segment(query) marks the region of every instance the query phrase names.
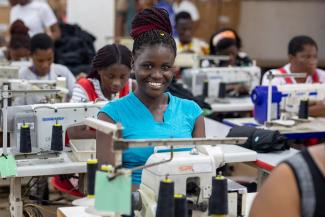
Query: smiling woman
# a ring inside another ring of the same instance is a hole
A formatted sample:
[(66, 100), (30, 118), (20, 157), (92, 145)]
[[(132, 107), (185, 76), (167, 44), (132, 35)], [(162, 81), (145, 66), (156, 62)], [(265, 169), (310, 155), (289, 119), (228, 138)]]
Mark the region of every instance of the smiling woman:
[[(135, 74), (138, 85), (135, 91), (124, 98), (108, 103), (99, 113), (98, 118), (113, 123), (121, 123), (123, 127), (123, 138), (131, 139), (183, 138), (200, 137), (205, 137), (204, 121), (201, 108), (195, 102), (176, 97), (165, 91), (171, 82), (174, 75), (172, 69), (176, 54), (176, 47), (175, 42), (171, 34), (172, 31), (167, 12), (162, 9), (152, 8), (146, 9), (136, 15), (132, 23), (132, 29), (131, 36), (134, 38), (132, 70)], [(129, 168), (144, 165), (149, 157), (153, 152), (153, 147), (144, 147), (142, 148), (130, 148), (122, 153), (123, 167)], [(112, 137), (104, 134), (97, 131), (97, 157), (102, 165), (104, 163), (114, 164), (114, 153), (112, 147)], [(137, 185), (141, 183), (141, 175), (142, 171), (135, 171), (132, 175), (132, 182)]]

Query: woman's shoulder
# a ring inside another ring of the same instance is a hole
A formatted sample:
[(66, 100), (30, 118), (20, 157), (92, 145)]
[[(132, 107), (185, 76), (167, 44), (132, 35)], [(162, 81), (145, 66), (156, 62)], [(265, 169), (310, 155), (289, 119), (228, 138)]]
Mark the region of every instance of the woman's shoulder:
[(176, 107), (180, 106), (185, 109), (192, 108), (200, 108), (198, 104), (195, 101), (187, 99), (182, 98), (175, 96), (168, 92), (167, 94), (168, 94), (170, 98), (170, 102), (172, 102)]

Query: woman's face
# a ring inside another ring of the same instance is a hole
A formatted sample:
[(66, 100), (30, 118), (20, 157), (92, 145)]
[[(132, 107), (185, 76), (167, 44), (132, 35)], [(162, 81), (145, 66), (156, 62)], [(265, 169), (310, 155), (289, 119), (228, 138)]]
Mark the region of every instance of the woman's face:
[(231, 46), (221, 51), (217, 52), (217, 55), (228, 56), (229, 58), (228, 65), (235, 66), (236, 64), (236, 60), (238, 53), (238, 48), (234, 45)]
[[(101, 82), (101, 86), (104, 90), (104, 95), (105, 93), (110, 94), (115, 94), (119, 92), (125, 85), (127, 83), (130, 76), (130, 68), (122, 64), (114, 64), (105, 68), (99, 69), (98, 70)], [(104, 96), (109, 98), (112, 96)]]
[(53, 64), (54, 56), (54, 52), (52, 48), (48, 48), (50, 49), (42, 50), (43, 49), (38, 49), (33, 53), (32, 54), (33, 65), (34, 65), (36, 72), (38, 76), (43, 76), (47, 75), (50, 71), (51, 67), (52, 62)]
[(15, 61), (28, 60), (30, 56), (30, 50), (26, 48), (22, 48), (14, 49), (10, 48), (12, 49), (9, 49), (9, 57), (11, 61)]
[(314, 75), (312, 74), (316, 71), (318, 60), (318, 53), (317, 48), (313, 45), (311, 45), (307, 44), (303, 46), (303, 50), (299, 52), (296, 53), (296, 55), (289, 55), (290, 63), (296, 67), (299, 71), (304, 72), (310, 75)]
[(142, 49), (135, 56), (134, 60), (133, 69), (135, 73), (138, 86), (136, 92), (147, 97), (151, 98), (155, 98), (161, 96), (166, 90), (168, 86), (172, 80), (174, 73), (172, 68), (174, 63), (175, 57), (174, 53), (172, 49), (168, 47), (160, 45), (156, 45), (152, 46), (148, 46)]

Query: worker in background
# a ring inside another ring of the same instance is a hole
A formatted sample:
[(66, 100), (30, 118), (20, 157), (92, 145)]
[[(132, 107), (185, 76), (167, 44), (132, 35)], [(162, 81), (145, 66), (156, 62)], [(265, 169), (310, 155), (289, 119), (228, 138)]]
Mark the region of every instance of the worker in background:
[(59, 39), (61, 34), (58, 23), (57, 19), (54, 14), (52, 10), (46, 2), (29, 0), (9, 0), (11, 6), (10, 17), (10, 23), (13, 23), (16, 19), (21, 19), (29, 29), (29, 33), (31, 37), (39, 33), (46, 33), (55, 41)]
[(251, 207), (249, 217), (272, 217), (276, 216), (295, 217), (301, 216), (306, 217), (321, 217), (325, 216), (325, 208), (324, 204), (325, 198), (325, 144), (320, 144), (306, 149), (292, 157), (286, 160), (273, 170), (259, 191)]
[[(73, 90), (73, 93), (70, 102), (76, 103), (102, 101), (107, 101), (116, 98), (120, 98), (125, 96), (134, 90), (136, 85), (130, 78), (132, 55), (131, 51), (126, 46), (115, 44), (111, 44), (103, 47), (98, 51), (92, 61), (92, 72), (87, 77), (83, 77), (78, 80)], [(51, 180), (51, 184), (60, 191), (79, 197), (84, 195), (78, 190), (76, 181), (74, 180), (77, 176), (71, 176), (65, 175), (63, 176), (54, 176)], [(70, 139), (83, 139), (96, 138), (96, 131), (84, 125), (68, 128), (68, 137), (66, 137), (66, 144), (68, 144)]]
[[(302, 83), (325, 83), (325, 71), (317, 68), (318, 58), (318, 47), (316, 42), (309, 36), (302, 35), (300, 36), (296, 36), (291, 39), (288, 46), (288, 53), (289, 63), (282, 67), (271, 71), (275, 74), (280, 74), (303, 73), (307, 73), (307, 77), (303, 78), (293, 78), (289, 77), (281, 78), (275, 78), (272, 80), (272, 84), (277, 85), (282, 85)], [(325, 116), (325, 106), (324, 102), (320, 101), (313, 101), (309, 106), (309, 115), (317, 117), (318, 116)], [(267, 73), (263, 75), (262, 85), (268, 85)]]
[(209, 52), (208, 44), (205, 42), (201, 40), (194, 37), (193, 36), (193, 22), (191, 16), (188, 12), (182, 11), (176, 15), (175, 20), (176, 26), (176, 30), (178, 34), (178, 38), (175, 38), (177, 49), (177, 53), (193, 53), (201, 55), (207, 55)]
[[(144, 10), (136, 15), (132, 23), (132, 28), (131, 35), (134, 40), (133, 49), (132, 53), (133, 57), (132, 71), (134, 71), (138, 85), (136, 90), (123, 98), (113, 101), (104, 106), (98, 115), (98, 119), (112, 123), (121, 123), (123, 127), (123, 138), (128, 139), (186, 138), (199, 137), (205, 137), (204, 121), (201, 108), (195, 102), (179, 98), (172, 95), (166, 90), (173, 77), (173, 70), (172, 70), (176, 55), (176, 45), (172, 35), (172, 30), (167, 11), (157, 8), (151, 8)], [(96, 139), (97, 145), (96, 150), (96, 154), (100, 164), (115, 164), (115, 157), (112, 145), (112, 135), (107, 135), (97, 131)], [(124, 151), (122, 159), (123, 163), (123, 167), (130, 168), (143, 165), (154, 151), (153, 147), (142, 147), (138, 148), (130, 148)], [(132, 183), (136, 185), (134, 189), (141, 183), (142, 170), (136, 170), (132, 175)]]
[[(67, 101), (70, 99), (75, 82), (75, 78), (68, 68), (62, 65), (53, 63), (54, 55), (54, 45), (52, 40), (47, 34), (43, 33), (39, 33), (31, 38), (31, 49), (32, 65), (28, 67), (24, 67), (20, 68), (19, 73), (19, 79), (32, 80), (55, 80), (59, 77), (66, 77), (66, 86), (69, 92)], [(15, 104), (34, 104), (39, 103), (42, 97), (38, 96), (27, 96), (26, 102), (20, 100), (23, 100), (19, 98), (15, 99)]]
[(6, 50), (3, 50), (3, 55), (5, 59), (11, 61), (15, 61), (28, 60), (30, 57), (30, 37), (28, 33), (29, 29), (25, 25), (22, 20), (17, 20), (11, 24), (10, 29), (10, 38)]
[(191, 1), (187, 0), (174, 0), (173, 3), (173, 7), (175, 14), (177, 14), (183, 11), (188, 12), (191, 16), (193, 23), (193, 29), (195, 30), (199, 25), (200, 15), (198, 10), (196, 6)]
[[(130, 77), (132, 54), (128, 48), (122, 45), (113, 44), (111, 45), (107, 45), (99, 50), (93, 59), (92, 64), (93, 71), (85, 78), (80, 78), (74, 87), (72, 97), (70, 101), (75, 103), (101, 101), (107, 101), (123, 97), (135, 90), (136, 84)], [(69, 135), (71, 139), (90, 138), (95, 138), (95, 131), (86, 131), (84, 126), (72, 128), (75, 129), (79, 129), (77, 133), (76, 130), (69, 130)], [(81, 129), (85, 132), (80, 133)]]
[[(222, 60), (217, 63), (213, 61), (206, 61), (201, 64), (206, 67), (210, 66), (217, 67), (222, 67), (235, 66), (239, 67), (250, 66), (252, 65), (252, 61), (246, 53), (240, 51), (241, 47), (241, 39), (235, 30), (228, 28), (224, 28), (213, 34), (210, 40), (210, 55), (226, 56), (230, 59), (226, 60)], [(230, 84), (226, 86), (226, 91), (229, 96), (241, 96), (249, 94), (249, 88), (244, 84)]]
[(213, 55), (228, 56), (230, 60), (226, 61), (221, 61), (220, 63), (216, 63), (213, 65), (218, 66), (248, 66), (252, 65), (252, 61), (248, 56), (247, 54), (241, 51), (242, 44), (241, 43), (241, 39), (235, 30), (234, 30), (230, 28), (225, 28), (218, 31), (211, 36), (209, 44), (210, 44), (210, 54)]

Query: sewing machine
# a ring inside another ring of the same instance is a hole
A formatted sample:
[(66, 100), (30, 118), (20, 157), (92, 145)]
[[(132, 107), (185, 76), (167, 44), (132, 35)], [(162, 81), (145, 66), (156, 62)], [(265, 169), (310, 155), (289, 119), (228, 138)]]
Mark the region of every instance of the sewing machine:
[[(268, 101), (268, 86), (257, 86), (253, 92), (251, 97), (253, 102), (255, 105), (255, 118), (259, 123), (263, 123), (267, 121), (267, 113), (271, 112), (270, 113), (270, 120), (274, 120), (283, 119), (283, 121), (293, 119), (291, 118), (297, 119), (300, 101), (302, 100), (317, 101), (325, 100), (325, 84), (292, 84), (288, 85), (280, 85), (276, 87), (274, 85), (272, 88), (272, 102), (270, 107), (268, 107), (270, 103)], [(290, 123), (295, 124), (292, 120)], [(282, 122), (276, 121), (280, 124)], [(271, 111), (268, 110), (271, 109)]]
[(69, 103), (47, 104), (40, 104), (8, 107), (8, 132), (10, 132), (10, 137), (12, 152), (15, 154), (19, 154), (20, 134), (20, 128), (23, 123), (28, 124), (30, 128), (31, 141), (32, 147), (32, 153), (36, 153), (40, 151), (49, 151), (51, 146), (52, 126), (57, 123), (62, 124), (63, 136), (63, 141), (67, 128), (68, 128), (81, 122), (88, 117), (96, 117), (98, 112), (106, 102), (97, 102), (95, 103)]
[[(226, 163), (256, 161), (256, 152), (233, 145), (218, 145), (216, 146), (197, 146), (197, 152), (190, 151), (184, 152), (176, 152), (172, 161), (157, 166), (144, 169), (142, 175), (142, 182), (138, 191), (140, 194), (142, 203), (140, 211), (137, 212), (137, 216), (148, 217), (155, 216), (155, 210), (156, 208), (160, 182), (167, 174), (170, 179), (174, 181), (175, 185), (175, 194), (181, 194), (186, 195), (187, 199), (191, 205), (190, 208), (194, 213), (199, 213), (199, 216), (208, 216), (208, 202), (211, 192), (211, 177), (216, 176), (216, 169), (222, 166)], [(228, 179), (228, 196), (229, 216), (242, 216), (245, 212), (246, 195), (247, 191), (246, 188)], [(146, 164), (156, 163), (168, 159), (169, 153), (154, 153), (148, 160)]]
[(226, 91), (227, 85), (240, 84), (245, 86), (249, 92), (256, 86), (258, 85), (260, 81), (261, 71), (259, 67), (255, 66), (249, 67), (228, 67), (206, 68), (188, 69), (184, 70), (182, 78), (185, 85), (192, 91), (193, 95), (203, 95), (207, 96), (207, 101), (211, 103), (212, 102), (218, 99), (227, 97)]
[[(11, 99), (12, 104), (14, 105), (35, 104), (35, 102), (40, 103), (57, 103), (64, 102), (69, 91), (66, 87), (66, 77), (57, 77), (57, 80), (29, 80), (13, 79), (3, 80), (1, 85), (8, 85), (8, 89), (14, 92), (16, 92)], [(39, 93), (35, 92), (36, 89)]]

